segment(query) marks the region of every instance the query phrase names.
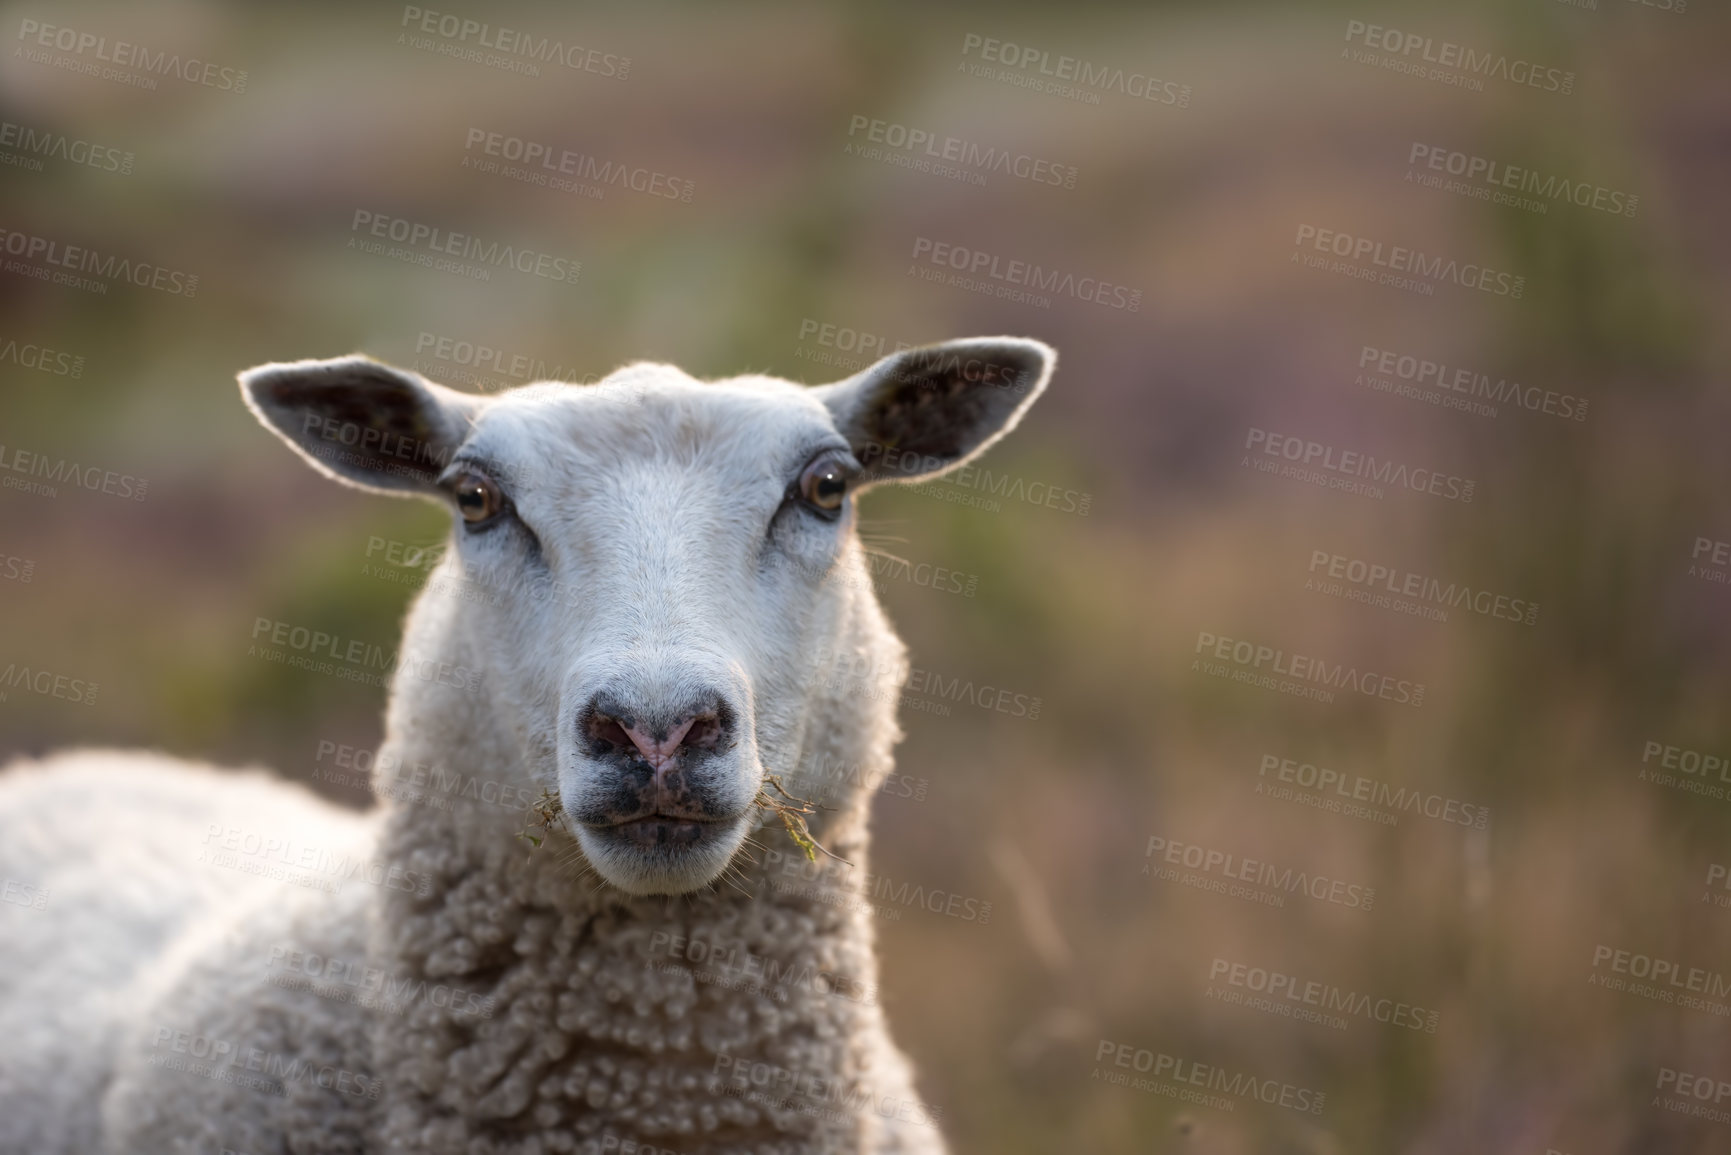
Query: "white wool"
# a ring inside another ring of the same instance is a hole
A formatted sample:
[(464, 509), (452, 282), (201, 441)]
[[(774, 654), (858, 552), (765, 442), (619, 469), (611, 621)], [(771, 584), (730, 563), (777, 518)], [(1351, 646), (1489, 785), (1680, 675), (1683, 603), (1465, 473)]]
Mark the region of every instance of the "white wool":
[[(851, 396), (757, 377), (704, 386), (665, 366), (633, 366), (593, 389), (531, 385), (479, 408), (440, 390), (454, 435), (497, 460), (550, 565), (583, 572), (579, 593), (493, 594), (527, 555), (526, 538), (464, 539), (447, 552), (409, 616), (402, 650), (413, 659), (396, 673), (377, 770), (381, 807), (358, 817), (257, 772), (220, 772), (142, 754), (78, 751), (0, 773), (0, 872), (10, 889), (0, 926), (0, 1150), (47, 1153), (504, 1152), (943, 1152), (943, 1140), (884, 1024), (863, 875), (869, 869), (866, 822), (874, 788), (891, 769), (904, 650), (878, 607), (851, 519), (834, 528), (801, 512), (774, 523), (791, 451), (847, 418)], [(567, 828), (533, 851), (517, 835), (533, 817), (521, 804), (549, 792), (570, 802), (594, 786), (572, 741), (572, 697), (601, 682), (655, 687), (707, 661), (749, 707), (717, 794), (744, 808), (721, 875), (668, 894), (631, 894), (631, 865), (601, 864)], [(846, 766), (812, 832), (851, 866), (816, 871), (766, 812), (748, 805), (766, 776)], [(1038, 381), (1011, 407), (968, 418), (984, 426), (946, 465), (964, 459), (1011, 425), (1045, 382), (1051, 351), (1038, 350)], [(648, 638), (665, 642), (664, 666), (628, 663)]]

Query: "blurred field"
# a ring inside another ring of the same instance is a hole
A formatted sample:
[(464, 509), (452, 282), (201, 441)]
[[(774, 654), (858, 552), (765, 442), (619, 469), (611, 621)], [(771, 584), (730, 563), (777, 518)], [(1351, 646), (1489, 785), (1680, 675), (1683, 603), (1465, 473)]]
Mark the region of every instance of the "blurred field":
[[(816, 383), (852, 372), (843, 329), (908, 343), (995, 332), (1035, 335), (1061, 349), (1055, 385), (975, 484), (872, 496), (867, 528), (909, 567), (886, 567), (880, 590), (919, 667), (1040, 698), (1037, 719), (975, 708), (905, 712), (901, 773), (926, 782), (924, 796), (879, 799), (875, 869), (888, 878), (993, 904), (985, 924), (908, 905), (880, 924), (890, 1016), (959, 1152), (1587, 1154), (1731, 1151), (1731, 1125), (1667, 1109), (1662, 1069), (1731, 1080), (1731, 1037), (1724, 1014), (1599, 987), (1601, 946), (1731, 976), (1730, 801), (1642, 779), (1647, 744), (1731, 753), (1731, 588), (1691, 571), (1698, 539), (1730, 540), (1727, 369), (1731, 89), (1723, 82), (1730, 21), (1711, 6), (1517, 4), (956, 8), (895, 5), (479, 8), (461, 14), (630, 58), (626, 78), (550, 65), (533, 77), (414, 45), (399, 7), (33, 4), (5, 8), (0, 119), (132, 153), (129, 174), (55, 158), (0, 168), (7, 229), (197, 274), (192, 298), (121, 283), (94, 293), (0, 270), (0, 445), (149, 479), (142, 502), (66, 486), (54, 497), (0, 488), (0, 660), (100, 684), (89, 707), (11, 688), (0, 702), (0, 753), (38, 752), (73, 743), (140, 745), (309, 779), (321, 741), (376, 746), (383, 693), (246, 657), (259, 617), (390, 645), (415, 579), (381, 543), (436, 544), (444, 514), (341, 490), (296, 463), (239, 405), (233, 373), (263, 361), (364, 351), (466, 389), (516, 384), (512, 355), (574, 381), (648, 358), (714, 377), (755, 369)], [(1353, 60), (1342, 32), (1358, 19), (1572, 71), (1570, 95), (1499, 81), (1476, 92)], [(1441, 283), (1426, 295), (1304, 267), (1293, 239), (1310, 224), (1524, 276), (1520, 299)], [(1474, 481), (1470, 503), (1397, 488), (1369, 498), (1247, 468), (1251, 431), (1276, 431)], [(1356, 384), (1365, 346), (1434, 359), (1590, 402), (1580, 422), (1509, 405), (1481, 416)], [(1204, 633), (1423, 683), (1422, 706), (1345, 693), (1323, 703), (1214, 677), (1193, 666)], [(497, 269), (486, 282), (362, 251), (356, 213), (400, 218), (581, 261), (575, 285)], [(179, 50), (247, 73), (243, 92), (165, 77), (153, 92), (22, 55), (26, 20)], [(1434, 145), (1639, 196), (1634, 216), (1554, 201), (1540, 214), (1409, 181), (1413, 145)], [(1144, 875), (1155, 836), (1372, 888), (1370, 910), (1289, 894), (1279, 908)], [(1533, 625), (1455, 607), (1442, 622), (1305, 589), (1319, 550), (1538, 604)], [(1150, 74), (1190, 90), (1184, 106), (1105, 92), (1097, 104), (968, 74), (970, 34)], [(1045, 308), (921, 279), (920, 238), (1139, 289), (1136, 312), (1058, 295)], [(1435, 1013), (1433, 1031), (1352, 1015), (1344, 1029), (1223, 1002), (1214, 960), (1254, 966)], [(1227, 1110), (1109, 1083), (1118, 1043), (1326, 1094), (1320, 1115), (1237, 1099)], [(1074, 168), (1074, 188), (988, 171), (982, 183), (872, 158), (856, 117), (914, 127)], [(1393, 824), (1271, 795), (1268, 755), (1489, 811), (1485, 829), (1404, 810)], [(610, 185), (599, 199), (482, 170), (486, 132), (656, 172), (690, 199)], [(81, 357), (79, 374), (27, 367), (6, 341)], [(921, 585), (925, 565), (966, 574), (971, 594)], [(470, 344), (505, 351), (492, 370), (461, 364)]]

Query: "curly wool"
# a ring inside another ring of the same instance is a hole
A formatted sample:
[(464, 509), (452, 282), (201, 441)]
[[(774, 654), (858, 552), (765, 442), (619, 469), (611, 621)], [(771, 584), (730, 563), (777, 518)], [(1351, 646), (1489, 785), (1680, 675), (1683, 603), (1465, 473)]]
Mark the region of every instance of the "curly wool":
[[(914, 480), (965, 464), (1015, 425), (1048, 381), (1056, 353), (1040, 342), (997, 336), (909, 350), (814, 391), (758, 374), (704, 384), (672, 366), (634, 365), (583, 392), (546, 382), (482, 400), (358, 356), (257, 366), (239, 378), (247, 406), (316, 470), (366, 490), (450, 499), (432, 466), (455, 468), (465, 547), (445, 552), (411, 611), (396, 665), (378, 766), (430, 768), (427, 794), (376, 782), (387, 803), (366, 819), (343, 814), (292, 787), (120, 755), (97, 755), (0, 779), (0, 862), (56, 897), (42, 909), (0, 908), (0, 979), (0, 1029), (23, 1044), (0, 1068), (0, 1140), (33, 1151), (308, 1153), (392, 1151), (494, 1155), (560, 1152), (943, 1152), (943, 1143), (883, 1022), (863, 886), (868, 803), (889, 772), (907, 655), (878, 607), (842, 478)], [(789, 878), (757, 792), (786, 774), (826, 777), (844, 771), (813, 834), (855, 866), (832, 879)], [(531, 855), (518, 840), (525, 802), (550, 792), (583, 823)], [(669, 719), (649, 742), (678, 744), (702, 715), (706, 737), (672, 769), (613, 701), (615, 693)], [(647, 817), (660, 832), (713, 823), (676, 851), (658, 841), (619, 853)], [(419, 445), (414, 466), (380, 450), (332, 453), (332, 428), (366, 442)], [(550, 600), (553, 574), (580, 574), (584, 596)], [(470, 599), (504, 575), (512, 597)]]
[[(835, 694), (812, 727), (813, 754), (865, 769), (844, 804), (815, 828), (825, 844), (855, 864), (832, 889), (788, 884), (787, 864), (804, 860), (777, 826), (758, 831), (758, 849), (708, 892), (637, 899), (609, 889), (585, 868), (570, 836), (555, 831), (539, 851), (517, 838), (525, 813), (472, 799), (400, 798), (361, 818), (258, 774), (237, 775), (146, 756), (95, 752), (10, 769), (0, 780), (0, 859), (9, 877), (39, 878), (52, 897), (46, 910), (0, 907), (0, 1029), (21, 1041), (0, 1070), (0, 1149), (48, 1152), (460, 1152), (466, 1155), (629, 1152), (704, 1155), (943, 1151), (877, 1005), (873, 934), (856, 881), (867, 867), (865, 822), (872, 785), (888, 771), (896, 729), (885, 708)], [(478, 779), (506, 761), (476, 744), (475, 705), (393, 702), (391, 734), (380, 761), (438, 760)], [(334, 895), (304, 879), (275, 878), (220, 850), (236, 828), (298, 848), (299, 861), (356, 863)]]

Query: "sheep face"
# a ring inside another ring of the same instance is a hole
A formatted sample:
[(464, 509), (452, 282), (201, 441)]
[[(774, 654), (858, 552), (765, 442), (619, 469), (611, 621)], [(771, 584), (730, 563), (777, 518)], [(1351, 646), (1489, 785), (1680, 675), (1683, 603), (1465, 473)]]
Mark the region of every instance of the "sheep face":
[(538, 780), (556, 790), (584, 856), (607, 882), (631, 894), (677, 894), (714, 883), (763, 816), (755, 801), (769, 772), (798, 764), (839, 643), (862, 623), (857, 599), (871, 596), (856, 532), (856, 496), (878, 482), (927, 478), (962, 463), (1010, 428), (1045, 385), (1055, 354), (1039, 342), (994, 337), (907, 351), (837, 384), (811, 389), (763, 376), (702, 383), (666, 365), (631, 365), (593, 386), (537, 384), (487, 398), (458, 393), (361, 357), (261, 366), (242, 375), (243, 393), (261, 419), (322, 472), (367, 489), (429, 496), (449, 504), (455, 527), (442, 574), (492, 596), (460, 600), (425, 620), (438, 637), (405, 639), (404, 651), (442, 646), (479, 668), (484, 706)]

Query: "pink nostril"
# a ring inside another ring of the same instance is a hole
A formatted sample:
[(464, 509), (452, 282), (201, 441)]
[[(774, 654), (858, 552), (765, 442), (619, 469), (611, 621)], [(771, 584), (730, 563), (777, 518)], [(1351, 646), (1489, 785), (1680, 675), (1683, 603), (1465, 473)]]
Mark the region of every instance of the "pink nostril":
[(626, 729), (617, 720), (602, 716), (597, 716), (591, 721), (589, 729), (593, 737), (607, 744), (621, 748), (634, 744)]
[(658, 742), (646, 731), (638, 727), (621, 727), (631, 742), (654, 770), (659, 771), (668, 763), (680, 748), (687, 734), (700, 719), (692, 717), (669, 729), (665, 740)]
[[(637, 761), (632, 755), (641, 756), (659, 779), (676, 771), (680, 755), (695, 751), (710, 753), (731, 748), (734, 711), (718, 694), (710, 694), (679, 709), (651, 714), (624, 705), (610, 694), (596, 694), (579, 715), (578, 726), (588, 754), (593, 758), (613, 760), (624, 754), (629, 762)], [(682, 720), (667, 726), (665, 718), (684, 714)]]
[(696, 718), (686, 737), (686, 745), (704, 749), (714, 749), (720, 742), (722, 730), (720, 719), (713, 715), (703, 715)]

